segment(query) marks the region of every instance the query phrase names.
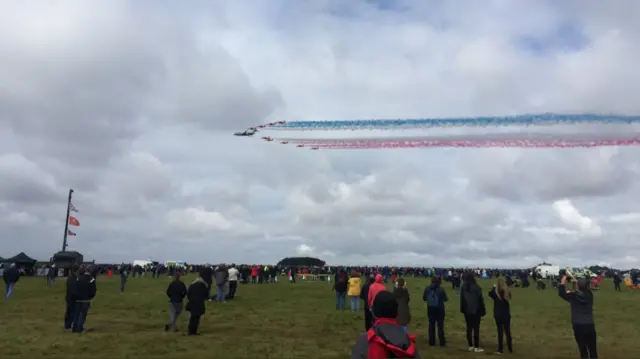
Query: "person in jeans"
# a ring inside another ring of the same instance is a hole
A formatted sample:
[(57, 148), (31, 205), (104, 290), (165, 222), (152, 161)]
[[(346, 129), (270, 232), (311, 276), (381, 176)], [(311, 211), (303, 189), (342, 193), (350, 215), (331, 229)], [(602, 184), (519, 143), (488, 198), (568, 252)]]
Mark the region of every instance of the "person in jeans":
[(169, 308), (170, 316), (169, 323), (165, 325), (165, 331), (173, 330), (176, 331), (178, 330), (175, 324), (182, 311), (183, 307), (183, 301), (187, 293), (187, 288), (185, 284), (181, 280), (181, 275), (178, 273), (176, 273), (173, 281), (169, 285), (167, 289), (166, 294), (169, 298), (170, 305)]
[(224, 265), (221, 265), (216, 268), (215, 274), (216, 288), (216, 302), (225, 302), (226, 300), (225, 296), (226, 292), (226, 284), (229, 276), (228, 271)]
[(482, 292), (482, 289), (477, 285), (473, 273), (469, 272), (464, 275), (463, 280), (463, 284), (461, 289), (460, 304), (460, 312), (464, 315), (466, 326), (466, 333), (469, 349), (467, 350), (479, 353), (484, 351), (480, 346), (479, 341), (479, 337), (481, 318), (486, 314), (486, 310)]
[(350, 307), (352, 312), (360, 311), (360, 302), (361, 284), (360, 275), (357, 271), (353, 271), (349, 279), (348, 284), (348, 292), (347, 294), (350, 300)]
[(510, 303), (512, 296), (511, 292), (507, 286), (504, 278), (499, 278), (496, 285), (489, 292), (489, 296), (494, 302), (494, 317), (497, 329), (498, 339), (498, 353), (503, 354), (503, 337), (506, 337), (507, 343), (507, 347), (510, 353), (513, 352), (511, 330), (510, 323), (511, 325)]
[(96, 273), (90, 273), (86, 268), (78, 278), (76, 286), (76, 303), (74, 312), (73, 327), (72, 331), (75, 333), (84, 333), (84, 325), (86, 321), (92, 300), (95, 296), (97, 292), (96, 280), (95, 277)]
[[(598, 355), (597, 353), (596, 334), (593, 310), (594, 296), (590, 289), (589, 281), (584, 278), (578, 280), (569, 272), (565, 275), (563, 275), (558, 289), (559, 296), (570, 304), (571, 310), (571, 319), (573, 327), (574, 336), (578, 347), (581, 359), (597, 359)], [(577, 285), (576, 291), (568, 291), (566, 290), (567, 274)]]
[(340, 280), (334, 284), (333, 289), (336, 293), (336, 310), (344, 310), (346, 305), (346, 297), (347, 285), (345, 281), (344, 280)]
[(432, 280), (431, 285), (427, 287), (423, 293), (423, 299), (427, 304), (428, 328), (428, 338), (430, 346), (434, 346), (436, 341), (436, 327), (440, 346), (444, 347), (446, 344), (444, 329), (445, 309), (445, 304), (448, 300), (447, 294), (441, 286), (440, 278), (434, 277)]

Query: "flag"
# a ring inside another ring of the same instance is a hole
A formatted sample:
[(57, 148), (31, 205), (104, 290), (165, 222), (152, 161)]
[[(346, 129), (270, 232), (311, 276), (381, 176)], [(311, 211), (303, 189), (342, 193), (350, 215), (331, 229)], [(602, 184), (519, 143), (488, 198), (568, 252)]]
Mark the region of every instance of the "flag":
[(70, 230), (69, 229), (67, 233), (69, 237), (70, 236), (76, 236), (76, 233), (75, 233)]
[(73, 204), (74, 203), (69, 202), (69, 209), (70, 211), (78, 213), (79, 212)]
[(77, 218), (73, 217), (74, 216), (69, 216), (69, 225), (76, 226), (80, 226), (80, 223)]

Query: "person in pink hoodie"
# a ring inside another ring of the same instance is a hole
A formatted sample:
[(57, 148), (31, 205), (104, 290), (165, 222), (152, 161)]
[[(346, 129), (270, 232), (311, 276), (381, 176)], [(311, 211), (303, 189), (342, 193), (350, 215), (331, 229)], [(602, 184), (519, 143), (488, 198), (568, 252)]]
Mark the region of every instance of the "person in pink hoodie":
[(386, 288), (383, 283), (383, 276), (380, 274), (376, 274), (374, 283), (369, 286), (368, 299), (368, 304), (369, 308), (372, 308), (375, 297), (381, 292), (386, 290)]

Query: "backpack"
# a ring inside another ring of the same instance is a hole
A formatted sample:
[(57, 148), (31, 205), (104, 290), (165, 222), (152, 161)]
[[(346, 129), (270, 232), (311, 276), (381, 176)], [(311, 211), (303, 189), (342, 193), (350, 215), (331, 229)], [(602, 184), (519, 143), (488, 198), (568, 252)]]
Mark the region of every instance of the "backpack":
[(429, 292), (427, 296), (427, 303), (428, 307), (439, 307), (440, 305), (440, 298), (438, 294), (437, 290), (434, 289)]
[(386, 337), (378, 330), (374, 327), (369, 330), (367, 334), (369, 342), (376, 342), (383, 345), (386, 352), (386, 359), (399, 358), (415, 358), (416, 356), (415, 335), (407, 335), (409, 339), (410, 345), (408, 348), (404, 349), (396, 346), (390, 343)]

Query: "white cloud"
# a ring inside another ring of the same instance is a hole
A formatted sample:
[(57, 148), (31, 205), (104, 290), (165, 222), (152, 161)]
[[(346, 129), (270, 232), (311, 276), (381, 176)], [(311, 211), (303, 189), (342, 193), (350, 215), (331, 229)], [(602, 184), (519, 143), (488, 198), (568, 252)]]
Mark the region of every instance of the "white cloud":
[(577, 229), (582, 234), (592, 236), (599, 236), (603, 233), (601, 227), (590, 218), (581, 214), (569, 199), (564, 199), (553, 202), (553, 208), (557, 214), (565, 225), (571, 228)]
[[(640, 162), (637, 148), (550, 150), (489, 149), (485, 150), (311, 151), (230, 136), (231, 132), (274, 119), (299, 120), (495, 115), (534, 112), (599, 112), (640, 113), (640, 72), (635, 70), (640, 59), (640, 5), (571, 0), (565, 3), (488, 1), (476, 4), (461, 0), (414, 2), (403, 10), (379, 7), (372, 1), (316, 2), (276, 0), (248, 6), (245, 2), (189, 3), (179, 7), (162, 0), (152, 5), (114, 1), (97, 4), (78, 1), (35, 3), (5, 2), (0, 17), (0, 76), (7, 85), (0, 89), (0, 233), (24, 239), (3, 245), (3, 258), (24, 251), (37, 258), (50, 258), (51, 233), (62, 233), (67, 191), (72, 187), (82, 226), (70, 247), (100, 261), (118, 261), (136, 258), (180, 258), (195, 262), (273, 262), (299, 252), (312, 253), (332, 263), (517, 266), (546, 261), (638, 266), (640, 246), (636, 244)], [(557, 255), (571, 249), (571, 258)]]
[(640, 224), (640, 213), (625, 213), (623, 214), (618, 214), (614, 215), (609, 218), (609, 222), (615, 223), (626, 224)]
[(168, 223), (180, 230), (200, 232), (206, 232), (219, 230), (224, 231), (230, 230), (232, 226), (231, 222), (218, 212), (208, 212), (201, 209), (193, 208), (188, 208), (181, 210), (171, 211), (167, 217)]

